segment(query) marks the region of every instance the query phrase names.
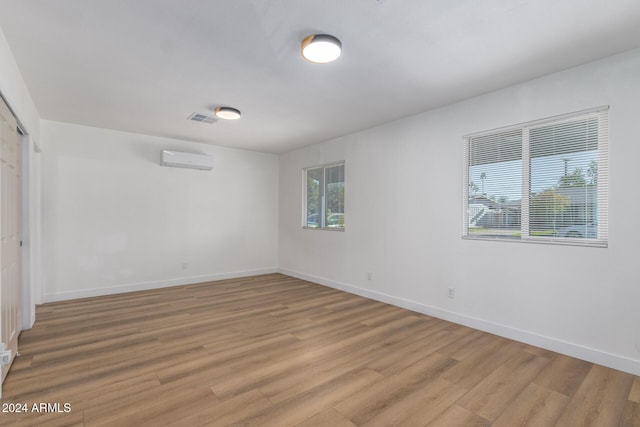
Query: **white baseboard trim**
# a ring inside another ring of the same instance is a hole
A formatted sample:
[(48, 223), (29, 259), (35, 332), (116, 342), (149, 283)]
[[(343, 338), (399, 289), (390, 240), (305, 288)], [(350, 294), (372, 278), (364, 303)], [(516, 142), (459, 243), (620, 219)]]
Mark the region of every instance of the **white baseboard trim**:
[(122, 293), (154, 289), (213, 281), (238, 278), (266, 274), (277, 273), (277, 268), (260, 269), (196, 276), (183, 277), (167, 280), (136, 283), (103, 288), (95, 288), (51, 293), (43, 294), (43, 302), (54, 302), (75, 299), (117, 294)]
[(283, 268), (278, 268), (278, 272), (287, 275), (361, 296), (455, 323), (528, 344), (615, 369), (636, 375), (640, 375), (640, 361), (578, 344), (542, 335), (536, 333), (473, 317), (375, 291)]

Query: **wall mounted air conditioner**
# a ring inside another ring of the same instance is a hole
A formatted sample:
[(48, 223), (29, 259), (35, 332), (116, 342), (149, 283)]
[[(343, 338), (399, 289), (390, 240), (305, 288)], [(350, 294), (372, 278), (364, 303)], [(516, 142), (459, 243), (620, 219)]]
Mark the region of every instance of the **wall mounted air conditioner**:
[(213, 156), (208, 155), (165, 150), (163, 150), (161, 154), (161, 165), (165, 166), (196, 169), (203, 170), (213, 170)]

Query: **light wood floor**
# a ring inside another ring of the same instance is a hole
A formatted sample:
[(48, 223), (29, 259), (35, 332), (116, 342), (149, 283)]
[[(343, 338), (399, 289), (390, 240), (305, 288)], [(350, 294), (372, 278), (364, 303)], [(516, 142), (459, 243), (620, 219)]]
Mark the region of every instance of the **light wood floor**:
[(20, 353), (5, 383), (3, 403), (47, 403), (71, 404), (70, 413), (0, 414), (0, 425), (38, 425), (189, 426), (208, 425), (321, 426), (387, 426), (391, 425), (460, 427), (467, 426), (640, 426), (640, 378), (635, 376), (282, 275), (277, 274), (50, 304), (39, 307), (34, 328), (21, 334)]

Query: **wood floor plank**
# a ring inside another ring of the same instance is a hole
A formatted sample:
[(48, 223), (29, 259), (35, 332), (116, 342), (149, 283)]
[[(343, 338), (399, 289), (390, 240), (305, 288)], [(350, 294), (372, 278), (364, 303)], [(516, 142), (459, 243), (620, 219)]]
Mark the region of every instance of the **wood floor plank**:
[(77, 410), (70, 413), (41, 413), (17, 414), (0, 414), (0, 424), (4, 427), (16, 426), (25, 427), (83, 427), (84, 425), (83, 411), (77, 411)]
[(440, 348), (450, 343), (456, 339), (457, 335), (443, 329), (431, 330), (427, 328), (416, 335), (411, 335), (405, 340), (400, 341), (395, 345), (386, 347), (390, 352), (386, 355), (381, 355), (374, 361), (368, 364), (369, 367), (385, 375), (389, 375), (399, 372), (423, 358), (435, 352)]
[(13, 378), (4, 382), (3, 387), (3, 395), (10, 396), (15, 401), (35, 401), (44, 397), (48, 397), (52, 393), (57, 393), (62, 389), (66, 394), (70, 390), (78, 388), (82, 388), (89, 378), (90, 370), (89, 365), (85, 363), (80, 367), (75, 366), (71, 369), (54, 370), (36, 377), (30, 376), (22, 380), (19, 379), (14, 382)]
[(452, 359), (439, 354), (433, 353), (400, 372), (383, 378), (375, 384), (347, 398), (335, 407), (338, 411), (357, 425), (361, 425), (368, 422), (383, 412), (390, 406), (394, 405), (416, 390), (439, 377), (442, 373), (457, 362)]
[(548, 389), (561, 393), (567, 396), (573, 396), (576, 391), (581, 384), (591, 368), (592, 364), (588, 362), (580, 360), (567, 356), (558, 354), (554, 358), (540, 373), (533, 382)]
[(530, 383), (550, 360), (527, 352), (520, 351), (501, 366), (496, 369), (486, 377), (468, 393), (456, 403), (485, 419), (494, 420), (508, 407), (516, 396)]
[(406, 311), (393, 306), (388, 305), (380, 309), (377, 313), (370, 316), (366, 319), (362, 321), (363, 324), (374, 327), (396, 319), (399, 317), (402, 317), (406, 315)]
[(466, 354), (474, 354), (474, 349), (479, 347), (472, 347), (470, 351), (467, 349), (471, 346), (474, 346), (476, 341), (484, 339), (495, 342), (495, 337), (484, 334), (480, 331), (464, 327), (460, 327), (456, 325), (450, 325), (447, 329), (460, 335), (459, 339), (454, 340), (438, 351), (441, 353), (457, 360), (464, 360)]
[(617, 426), (622, 416), (622, 412), (629, 401), (627, 399), (634, 379), (632, 375), (600, 366), (594, 364), (570, 401), (558, 422), (560, 426), (572, 427), (595, 426)]
[(315, 415), (300, 423), (296, 424), (296, 427), (324, 427), (328, 426), (335, 427), (353, 427), (357, 426), (347, 419), (334, 409), (333, 408), (329, 408)]
[(620, 427), (635, 427), (640, 426), (640, 403), (632, 401), (628, 401), (624, 408), (620, 421)]
[(245, 391), (254, 387), (259, 387), (271, 378), (283, 373), (298, 369), (303, 369), (308, 365), (329, 354), (337, 354), (343, 352), (350, 347), (356, 347), (366, 345), (377, 341), (380, 335), (397, 331), (409, 326), (416, 321), (416, 317), (410, 316), (386, 324), (375, 329), (367, 330), (354, 336), (350, 339), (337, 341), (324, 345), (319, 345), (315, 343), (311, 346), (302, 342), (289, 352), (289, 357), (253, 367), (242, 376), (231, 374), (213, 386), (215, 394), (224, 399), (234, 394)]
[(442, 414), (434, 420), (426, 424), (426, 426), (431, 427), (487, 427), (491, 425), (491, 422), (482, 418), (475, 414), (457, 405), (452, 405)]
[[(210, 389), (206, 387), (185, 388), (178, 390), (174, 390), (160, 386), (156, 389), (141, 393), (121, 400), (117, 406), (110, 403), (97, 406), (93, 408), (85, 409), (85, 426), (137, 426), (147, 423), (151, 425), (181, 420), (186, 415), (192, 413), (195, 409), (217, 404), (218, 400)], [(168, 396), (180, 393), (180, 399), (172, 399), (162, 398), (163, 394)]]
[(356, 349), (352, 352), (320, 359), (315, 363), (293, 373), (287, 372), (273, 378), (259, 387), (260, 391), (274, 403), (282, 402), (339, 377), (359, 368), (366, 367), (368, 361), (373, 360), (385, 352), (376, 344), (372, 344), (366, 347)]
[(526, 351), (539, 356), (552, 360), (557, 354), (552, 351), (544, 349), (530, 345), (525, 345), (525, 346), (522, 351)]
[(547, 389), (534, 383), (530, 383), (496, 420), (491, 427), (509, 427), (516, 426), (539, 427), (546, 427), (554, 425), (569, 401), (569, 397), (552, 390)]
[(271, 402), (262, 395), (259, 391), (254, 389), (227, 400), (216, 405), (210, 405), (193, 412), (178, 420), (162, 424), (174, 427), (182, 427), (187, 426), (192, 427), (209, 426), (215, 423), (222, 426), (234, 425), (243, 419), (254, 416), (267, 410), (272, 406)]
[(357, 392), (371, 386), (381, 379), (381, 375), (374, 371), (365, 368), (351, 372), (338, 378), (281, 403), (277, 404), (260, 414), (241, 420), (240, 424), (248, 426), (286, 426), (298, 424), (316, 415)]
[(494, 340), (487, 340), (483, 346), (478, 346), (474, 343), (475, 352), (463, 358), (462, 361), (443, 375), (444, 378), (463, 387), (471, 389), (511, 358), (515, 355), (520, 354), (523, 348), (523, 344), (512, 341)]
[(633, 384), (631, 390), (629, 394), (629, 400), (639, 403), (640, 403), (640, 377), (636, 377), (633, 382)]
[(385, 409), (369, 419), (363, 426), (374, 427), (382, 425), (421, 426), (435, 419), (460, 398), (467, 390), (440, 378), (426, 383), (412, 392), (405, 395), (403, 398), (390, 403)]
[(469, 426), (508, 426), (639, 426), (640, 378), (552, 352), (280, 274), (269, 274), (198, 284), (46, 304), (37, 307), (35, 326), (20, 336), (20, 352), (3, 386), (3, 402), (71, 403), (70, 413), (0, 413), (0, 425), (15, 426), (227, 426), (231, 425), (372, 426), (402, 425)]
[(226, 362), (253, 354), (259, 353), (263, 356), (265, 351), (279, 351), (279, 346), (300, 341), (291, 334), (284, 334), (257, 340), (239, 345), (228, 345), (226, 350), (220, 348), (220, 344), (213, 345), (209, 344), (203, 347), (212, 356), (199, 358), (188, 364), (173, 364), (157, 371), (158, 376), (163, 383), (187, 376), (195, 375), (211, 367), (215, 368), (220, 367)]
[(129, 378), (118, 381), (109, 382), (100, 388), (87, 388), (83, 390), (79, 396), (75, 396), (76, 399), (81, 400), (83, 407), (93, 407), (104, 404), (111, 405), (116, 399), (129, 399), (139, 394), (155, 388), (161, 385), (160, 381), (154, 373), (147, 373)]

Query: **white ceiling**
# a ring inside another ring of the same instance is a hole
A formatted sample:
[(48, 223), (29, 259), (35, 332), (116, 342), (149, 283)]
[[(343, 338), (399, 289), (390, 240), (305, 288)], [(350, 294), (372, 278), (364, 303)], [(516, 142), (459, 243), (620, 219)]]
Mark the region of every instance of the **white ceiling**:
[[(427, 110), (640, 46), (640, 0), (161, 0), (0, 0), (0, 23), (42, 118), (79, 124), (276, 153), (315, 143)], [(299, 54), (300, 41), (310, 33), (331, 33), (342, 40), (343, 56), (335, 63), (320, 65), (304, 61)], [(186, 121), (191, 112), (211, 114), (211, 108), (226, 105), (242, 110), (242, 120), (209, 124)]]

